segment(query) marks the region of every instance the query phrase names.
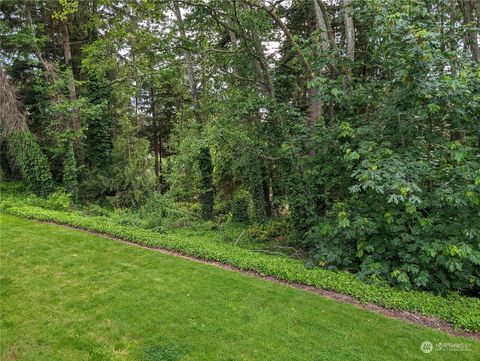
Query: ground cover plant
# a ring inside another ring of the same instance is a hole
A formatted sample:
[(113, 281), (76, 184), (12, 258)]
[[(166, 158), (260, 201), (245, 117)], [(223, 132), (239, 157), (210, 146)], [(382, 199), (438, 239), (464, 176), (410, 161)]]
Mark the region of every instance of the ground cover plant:
[(331, 290), (354, 297), (362, 302), (369, 302), (393, 309), (405, 310), (438, 317), (460, 328), (475, 331), (480, 331), (480, 302), (478, 298), (461, 296), (453, 292), (443, 297), (428, 292), (406, 291), (395, 289), (386, 285), (368, 284), (347, 273), (306, 267), (304, 260), (295, 260), (283, 255), (262, 254), (247, 246), (243, 248), (222, 239), (212, 240), (209, 233), (188, 231), (176, 232), (158, 232), (129, 224), (125, 225), (109, 217), (96, 216), (86, 216), (79, 212), (70, 212), (50, 210), (36, 206), (22, 205), (14, 196), (15, 202), (7, 198), (0, 204), (2, 212), (43, 221), (55, 222), (110, 235), (144, 245), (169, 249), (205, 259), (219, 261), (247, 270), (252, 270), (264, 275), (273, 276), (283, 280), (315, 286), (321, 289)]
[[(390, 319), (377, 314), (301, 291), (237, 273), (128, 245), (83, 232), (49, 224), (44, 224), (1, 214), (2, 243), (0, 248), (2, 288), (0, 354), (2, 360), (213, 360), (371, 360), (371, 354), (382, 360), (423, 360), (426, 356), (434, 360), (476, 360), (480, 354), (480, 344), (472, 340), (451, 336), (402, 321)], [(467, 345), (468, 351), (451, 351), (433, 350), (428, 356), (419, 349), (425, 340), (434, 343), (451, 343)]]

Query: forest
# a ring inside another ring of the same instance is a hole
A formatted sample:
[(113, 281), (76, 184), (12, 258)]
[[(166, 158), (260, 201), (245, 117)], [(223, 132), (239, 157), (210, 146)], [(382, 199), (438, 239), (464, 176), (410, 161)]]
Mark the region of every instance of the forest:
[(432, 359), (451, 360), (456, 350), (455, 359), (478, 360), (480, 331), (480, 0), (0, 0), (0, 360), (369, 360), (413, 360), (431, 352)]
[[(236, 248), (259, 257), (291, 260), (301, 265), (298, 272), (329, 272), (359, 285), (434, 297), (453, 297), (473, 303), (465, 308), (476, 313), (457, 322), (453, 312), (438, 313), (439, 317), (473, 330), (480, 329), (477, 309), (480, 288), (480, 1), (470, 0), (0, 0), (0, 140), (2, 212), (26, 216), (28, 206), (44, 216), (27, 216), (52, 222), (54, 212), (68, 224), (120, 236), (93, 219), (113, 222), (110, 227), (129, 227), (167, 237), (198, 237), (200, 245)], [(365, 293), (335, 284), (324, 287), (362, 299)], [(397, 302), (393, 307), (422, 312), (421, 308)], [(171, 246), (189, 254), (188, 246)], [(390, 307), (394, 302), (387, 299), (379, 304)], [(287, 280), (291, 274), (274, 270)], [(199, 257), (211, 257), (196, 248)], [(376, 296), (364, 299), (375, 303)]]

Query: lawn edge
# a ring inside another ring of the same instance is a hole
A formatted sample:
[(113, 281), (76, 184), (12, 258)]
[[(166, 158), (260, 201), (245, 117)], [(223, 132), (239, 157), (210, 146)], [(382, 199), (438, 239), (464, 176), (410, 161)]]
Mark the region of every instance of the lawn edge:
[(378, 313), (386, 317), (404, 321), (446, 333), (452, 336), (459, 336), (473, 339), (480, 342), (480, 332), (468, 331), (456, 328), (447, 322), (439, 318), (426, 316), (416, 313), (407, 311), (393, 310), (370, 303), (362, 303), (356, 298), (333, 291), (322, 289), (296, 282), (291, 282), (280, 279), (273, 276), (267, 276), (255, 271), (245, 270), (229, 264), (188, 255), (184, 253), (154, 246), (145, 246), (131, 241), (101, 233), (82, 229), (73, 226), (52, 222), (33, 220), (40, 223), (49, 224), (83, 232), (107, 239), (116, 241), (127, 245), (176, 257), (202, 264), (213, 266), (221, 269), (238, 273), (263, 280), (268, 282), (277, 284), (300, 290), (346, 304), (352, 305), (360, 309)]
[[(219, 254), (219, 249), (208, 250), (201, 247), (188, 248), (195, 242), (183, 240), (173, 240), (166, 236), (154, 232), (123, 226), (96, 222), (96, 218), (70, 213), (46, 210), (42, 208), (29, 206), (10, 207), (0, 212), (6, 214), (67, 227), (88, 232), (96, 235), (152, 250), (156, 250), (168, 254), (247, 274), (260, 278), (318, 294), (322, 296), (376, 312), (392, 318), (401, 319), (416, 324), (439, 330), (455, 336), (462, 336), (480, 340), (480, 332), (478, 332), (477, 318), (475, 312), (465, 328), (465, 322), (455, 322), (456, 318), (450, 320), (436, 312), (434, 307), (429, 308), (430, 313), (421, 308), (420, 302), (414, 302), (406, 303), (406, 307), (402, 307), (397, 304), (388, 305), (389, 296), (395, 296), (420, 295), (438, 307), (438, 302), (444, 301), (443, 308), (438, 309), (442, 311), (449, 310), (451, 315), (459, 316), (456, 312), (460, 312), (469, 306), (467, 300), (472, 303), (471, 307), (475, 306), (476, 301), (480, 304), (480, 300), (466, 297), (452, 300), (424, 292), (413, 291), (403, 291), (390, 288), (382, 288), (381, 292), (387, 296), (383, 299), (370, 301), (368, 297), (355, 297), (355, 292), (340, 292), (334, 287), (319, 287), (307, 276), (313, 270), (304, 270), (307, 275), (304, 282), (295, 279), (300, 277), (290, 276), (288, 266), (293, 260), (285, 259), (272, 256), (264, 256), (276, 261), (273, 270), (268, 267), (257, 269), (251, 264), (243, 264), (239, 257), (230, 259)], [(330, 276), (329, 271), (317, 270), (315, 276)], [(367, 291), (378, 287), (371, 285), (363, 284)], [(286, 265), (285, 269), (278, 269), (278, 262)], [(242, 250), (238, 253), (252, 253), (258, 255), (250, 251)], [(416, 306), (421, 310), (414, 310), (408, 309)], [(339, 278), (343, 275), (338, 272)]]

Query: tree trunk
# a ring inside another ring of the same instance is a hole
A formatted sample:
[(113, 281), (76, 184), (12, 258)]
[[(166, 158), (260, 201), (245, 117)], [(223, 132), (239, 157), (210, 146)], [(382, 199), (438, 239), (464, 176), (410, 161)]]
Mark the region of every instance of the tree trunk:
[[(199, 110), (199, 99), (196, 82), (193, 63), (190, 51), (185, 48), (184, 53), (184, 61), (186, 69), (190, 90), (192, 100), (194, 108), (197, 114)], [(176, 1), (172, 1), (173, 5), (174, 12), (178, 23), (180, 36), (184, 46), (188, 38), (187, 38), (182, 17), (181, 12)]]
[(151, 87), (150, 92), (151, 110), (152, 124), (153, 132), (152, 136), (153, 140), (154, 156), (154, 169), (157, 182), (158, 185), (159, 183), (160, 178), (159, 161), (159, 150), (158, 131), (158, 127), (155, 110), (155, 102), (154, 91)]
[[(64, 58), (65, 64), (67, 68), (68, 74), (68, 81), (69, 97), (71, 102), (75, 103), (77, 99), (77, 95), (74, 76), (71, 61), (72, 63), (72, 58), (68, 28), (66, 21), (62, 21), (60, 26), (61, 26), (62, 41), (64, 53)], [(79, 113), (78, 109), (75, 104), (72, 110), (71, 121), (71, 126), (73, 131), (78, 132), (80, 129), (80, 124)]]
[(313, 0), (314, 9), (317, 28), (320, 31), (321, 47), (326, 53), (330, 47), (330, 41), (329, 41), (327, 28), (324, 15), (317, 0)]
[(349, 5), (351, 0), (343, 0), (342, 2), (344, 14), (345, 40), (346, 38), (346, 55), (350, 60), (354, 60), (355, 44), (354, 26), (353, 19), (351, 15)]
[(331, 50), (335, 49), (336, 45), (335, 44), (335, 39), (330, 19), (328, 17), (327, 11), (325, 6), (322, 0), (314, 0), (315, 11), (316, 13), (317, 21), (321, 21), (323, 23), (322, 27), (322, 31), (326, 32), (327, 38), (327, 42)]
[[(259, 168), (258, 170), (262, 176), (260, 180), (257, 174), (253, 174), (250, 181), (252, 183), (258, 182), (260, 184), (255, 184), (250, 187), (252, 197), (262, 197), (262, 201), (258, 201), (254, 198), (255, 207), (262, 209), (256, 209), (257, 221), (261, 222), (265, 221), (265, 217), (270, 217), (272, 212), (272, 203), (270, 197), (266, 167), (265, 162), (262, 158), (257, 155), (253, 155), (254, 159), (253, 162), (259, 164)], [(260, 39), (258, 35), (255, 31), (251, 30), (249, 33), (253, 47), (254, 54), (258, 56), (256, 58), (252, 57), (251, 62), (253, 68), (260, 83), (260, 91), (262, 95), (273, 100), (275, 97), (273, 83), (264, 50)], [(257, 191), (255, 190), (262, 188), (263, 192)], [(271, 125), (275, 126), (274, 121)]]
[(264, 95), (271, 98), (275, 97), (274, 91), (273, 84), (268, 67), (267, 61), (265, 55), (260, 39), (255, 31), (251, 31), (253, 42), (253, 46), (257, 55), (259, 60), (255, 59), (253, 61), (261, 83), (261, 90)]
[(159, 134), (157, 140), (158, 138), (158, 143), (159, 145), (158, 150), (158, 154), (159, 174), (159, 185), (160, 193), (162, 194), (164, 190), (163, 179), (162, 157), (162, 138), (161, 134)]
[[(320, 44), (322, 49), (326, 54), (330, 55), (329, 53), (334, 51), (336, 47), (333, 31), (330, 20), (329, 20), (325, 6), (322, 0), (313, 0), (314, 6), (314, 10), (317, 27), (320, 32), (321, 38)], [(333, 60), (330, 60), (327, 65), (330, 70), (330, 75), (329, 75), (332, 80), (336, 79), (338, 74), (336, 66)], [(333, 124), (335, 104), (333, 100), (330, 100), (328, 106), (328, 111), (329, 123)], [(322, 106), (320, 103), (320, 107)]]
[(470, 27), (467, 31), (466, 38), (466, 43), (470, 48), (472, 54), (472, 58), (474, 62), (478, 63), (480, 60), (480, 48), (479, 48), (477, 31), (475, 29), (475, 20), (473, 15), (473, 11), (475, 6), (475, 0), (458, 0), (459, 5), (463, 13), (464, 17), (464, 24)]
[[(200, 195), (202, 210), (202, 218), (206, 220), (213, 219), (214, 192), (213, 181), (213, 167), (211, 157), (210, 148), (206, 146), (201, 148), (198, 161), (201, 175), (201, 195)], [(199, 125), (203, 124), (200, 112), (200, 101), (197, 88), (193, 63), (190, 51), (185, 47), (184, 54), (184, 61), (188, 80), (190, 88), (190, 92), (194, 109), (194, 115), (196, 120)], [(176, 1), (174, 0), (172, 2), (174, 12), (178, 23), (180, 38), (184, 45), (188, 39), (187, 38), (180, 9)]]

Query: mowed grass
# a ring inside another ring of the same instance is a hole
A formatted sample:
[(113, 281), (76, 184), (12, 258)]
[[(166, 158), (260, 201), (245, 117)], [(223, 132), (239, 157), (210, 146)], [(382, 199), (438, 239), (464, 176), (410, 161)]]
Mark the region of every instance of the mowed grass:
[[(254, 360), (479, 360), (480, 344), (474, 341), (455, 337), (363, 310), (302, 291), (241, 274), (144, 249), (87, 233), (54, 225), (40, 223), (0, 214), (1, 226), (0, 268), (1, 291), (0, 360)], [(427, 355), (420, 350), (421, 343), (427, 340), (434, 344), (443, 343), (468, 344), (468, 351), (434, 350)]]

